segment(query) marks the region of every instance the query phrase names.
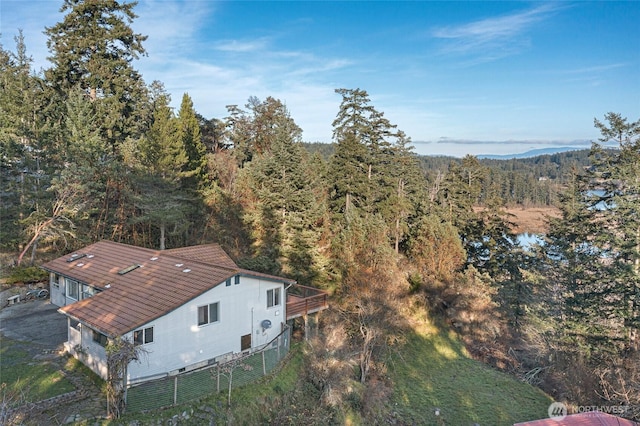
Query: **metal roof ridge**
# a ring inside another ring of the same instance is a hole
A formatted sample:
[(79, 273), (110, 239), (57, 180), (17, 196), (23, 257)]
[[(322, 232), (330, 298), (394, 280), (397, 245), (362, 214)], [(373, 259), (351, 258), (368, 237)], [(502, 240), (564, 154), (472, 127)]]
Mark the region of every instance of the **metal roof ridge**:
[(188, 266), (187, 263), (193, 263), (208, 267), (214, 267), (231, 271), (236, 271), (242, 269), (237, 266), (233, 267), (217, 264), (219, 263), (211, 263), (184, 257), (169, 254), (161, 255), (165, 252), (161, 250), (158, 252), (161, 253), (156, 255), (159, 257), (167, 257), (171, 259), (179, 260), (185, 262), (184, 266)]
[(271, 278), (280, 281), (280, 280), (289, 282), (293, 283), (297, 283), (298, 282), (294, 279), (288, 278), (271, 274), (264, 273), (247, 269), (241, 268), (239, 268), (239, 273), (245, 275), (260, 277)]

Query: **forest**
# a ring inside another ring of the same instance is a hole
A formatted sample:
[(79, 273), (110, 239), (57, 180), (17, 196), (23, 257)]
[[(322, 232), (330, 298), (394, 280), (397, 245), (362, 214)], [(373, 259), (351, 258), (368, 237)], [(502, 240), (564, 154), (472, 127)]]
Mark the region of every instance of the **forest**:
[[(351, 380), (362, 384), (363, 399), (372, 383), (384, 383), (389, 352), (399, 350), (416, 314), (436, 318), (457, 334), (473, 357), (538, 387), (557, 400), (582, 405), (612, 405), (628, 407), (623, 416), (640, 420), (640, 120), (611, 112), (593, 121), (602, 136), (589, 150), (520, 160), (481, 160), (470, 155), (461, 159), (417, 156), (409, 137), (374, 107), (365, 89), (337, 88), (340, 105), (333, 122), (333, 144), (320, 146), (302, 140), (302, 131), (280, 99), (249, 97), (246, 104), (227, 106), (227, 117), (207, 118), (197, 112), (187, 92), (176, 112), (161, 81), (145, 82), (133, 64), (144, 53), (145, 36), (132, 31), (135, 3), (64, 1), (64, 20), (46, 29), (51, 67), (35, 73), (23, 36), (18, 36), (13, 47), (0, 46), (0, 236), (3, 276), (102, 239), (159, 249), (217, 242), (244, 268), (293, 278), (300, 283), (330, 291), (332, 311), (321, 319), (322, 350), (310, 353), (309, 382), (323, 393), (323, 406), (346, 404)], [(554, 206), (561, 214), (549, 220), (543, 244), (521, 247), (506, 206)], [(380, 422), (384, 414), (362, 411), (366, 423)], [(602, 147), (615, 140), (616, 150)]]

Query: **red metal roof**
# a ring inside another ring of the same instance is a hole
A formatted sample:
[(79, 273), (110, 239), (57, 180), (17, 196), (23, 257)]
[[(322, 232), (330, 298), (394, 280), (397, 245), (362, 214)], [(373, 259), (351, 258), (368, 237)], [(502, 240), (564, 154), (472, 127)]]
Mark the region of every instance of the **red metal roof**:
[(556, 418), (550, 418), (514, 424), (514, 426), (638, 426), (638, 423), (633, 421), (605, 413), (595, 411), (593, 412), (587, 412), (576, 414), (568, 415), (561, 420)]
[[(61, 308), (61, 312), (109, 336), (121, 335), (168, 313), (237, 274), (249, 275), (287, 283), (295, 282), (285, 278), (240, 269), (218, 245), (213, 244), (162, 251), (143, 248), (107, 241), (100, 241), (75, 252), (78, 256), (73, 261), (70, 254), (46, 263), (42, 268), (105, 290), (92, 297)], [(123, 274), (132, 265), (139, 266)]]
[(237, 268), (236, 264), (218, 244), (209, 244), (205, 245), (201, 245), (164, 250), (166, 251), (162, 252), (186, 259), (196, 260), (207, 264), (224, 266), (233, 268)]

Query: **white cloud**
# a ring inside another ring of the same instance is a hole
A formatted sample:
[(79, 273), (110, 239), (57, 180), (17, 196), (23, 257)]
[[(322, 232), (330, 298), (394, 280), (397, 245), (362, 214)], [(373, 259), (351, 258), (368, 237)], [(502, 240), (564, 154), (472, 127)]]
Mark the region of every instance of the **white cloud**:
[(220, 51), (229, 52), (244, 53), (249, 52), (253, 52), (263, 50), (267, 48), (269, 44), (268, 39), (264, 38), (260, 38), (255, 40), (242, 41), (236, 40), (223, 40), (218, 42), (214, 44), (213, 48)]
[(526, 36), (527, 31), (536, 24), (550, 16), (552, 12), (556, 11), (558, 7), (547, 4), (543, 4), (527, 11), (498, 17), (489, 18), (461, 25), (440, 27), (433, 30), (432, 36), (443, 41), (442, 53), (455, 55), (468, 56), (472, 58), (470, 63), (491, 61), (520, 52), (524, 48), (530, 45), (530, 41)]

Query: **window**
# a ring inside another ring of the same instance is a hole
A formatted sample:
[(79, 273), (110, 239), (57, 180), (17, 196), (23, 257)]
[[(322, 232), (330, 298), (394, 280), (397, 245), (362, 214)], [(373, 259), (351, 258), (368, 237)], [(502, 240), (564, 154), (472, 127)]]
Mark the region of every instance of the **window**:
[(82, 299), (84, 299), (92, 297), (95, 293), (94, 288), (90, 286), (83, 284), (82, 287)]
[(240, 275), (236, 275), (234, 278), (235, 280), (234, 284), (240, 284)]
[(219, 301), (211, 304), (198, 307), (198, 325), (201, 326), (220, 321), (219, 320)]
[(271, 289), (267, 291), (267, 308), (280, 305), (280, 288), (274, 288), (276, 289)]
[(154, 341), (154, 331), (153, 327), (146, 328), (134, 331), (133, 335), (134, 345), (141, 345), (151, 343)]
[(61, 276), (55, 273), (51, 273), (50, 276), (51, 278), (51, 282), (55, 288), (59, 288), (60, 280)]
[(93, 334), (93, 341), (104, 347), (107, 345), (107, 336), (94, 330), (92, 330)]
[(68, 297), (75, 300), (79, 300), (79, 283), (76, 281), (71, 280), (67, 279), (66, 282), (66, 293), (67, 297)]
[(227, 288), (229, 286), (231, 286), (231, 280), (230, 278), (226, 280), (226, 284)]

